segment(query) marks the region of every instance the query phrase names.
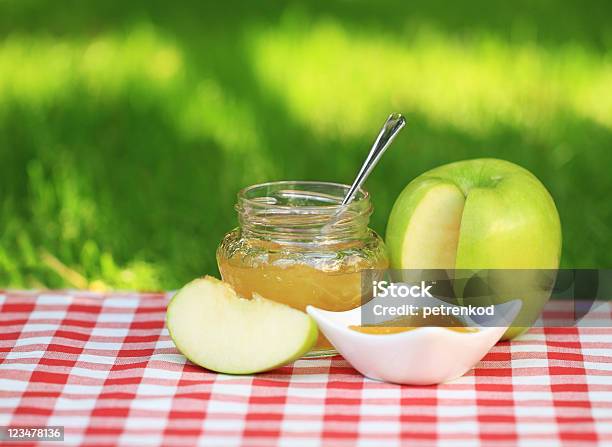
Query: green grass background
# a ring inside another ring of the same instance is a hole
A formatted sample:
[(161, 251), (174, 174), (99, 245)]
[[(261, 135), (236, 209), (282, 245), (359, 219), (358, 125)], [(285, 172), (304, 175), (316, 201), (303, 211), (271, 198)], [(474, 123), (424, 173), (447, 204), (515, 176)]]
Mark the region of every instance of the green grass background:
[(367, 182), (376, 208), (371, 225), (382, 234), (394, 198), (414, 176), (437, 165), (471, 157), (498, 157), (517, 162), (534, 172), (550, 190), (559, 208), (564, 232), (563, 265), (567, 267), (611, 267), (612, 161), (612, 3), (605, 1), (520, 0), (508, 2), (484, 0), (455, 2), (428, 0), (405, 2), (337, 1), (282, 2), (215, 2), (142, 0), (66, 1), (0, 0), (0, 287), (62, 287), (172, 289), (203, 273), (216, 274), (215, 249), (223, 234), (237, 224), (233, 208), (237, 189), (252, 183), (280, 179), (305, 179), (350, 182), (385, 117), (394, 110), (404, 113), (409, 123)]

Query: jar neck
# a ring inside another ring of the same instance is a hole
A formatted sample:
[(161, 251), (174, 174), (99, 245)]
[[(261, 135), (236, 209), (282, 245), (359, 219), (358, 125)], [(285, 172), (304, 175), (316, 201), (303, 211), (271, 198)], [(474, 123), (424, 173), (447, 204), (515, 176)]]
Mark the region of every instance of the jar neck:
[(368, 224), (372, 209), (368, 194), (361, 190), (349, 205), (341, 206), (341, 202), (349, 186), (322, 182), (275, 182), (250, 187), (243, 190), (238, 194), (237, 212), (242, 233), (245, 237), (267, 240), (281, 244), (310, 245), (335, 244), (355, 241), (365, 238), (368, 233)]

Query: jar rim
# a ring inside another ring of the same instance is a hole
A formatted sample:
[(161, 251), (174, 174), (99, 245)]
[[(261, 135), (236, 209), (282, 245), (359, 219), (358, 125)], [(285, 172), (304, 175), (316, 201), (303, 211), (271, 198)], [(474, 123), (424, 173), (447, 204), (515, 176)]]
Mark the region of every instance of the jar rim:
[(238, 202), (235, 207), (242, 230), (251, 234), (271, 239), (307, 243), (337, 242), (338, 240), (363, 237), (366, 232), (372, 208), (368, 192), (360, 188), (356, 198), (347, 205), (342, 206), (342, 201), (351, 186), (339, 183), (311, 181), (275, 181), (250, 186), (239, 191)]
[[(321, 210), (330, 211), (339, 208), (344, 197), (350, 188), (350, 185), (334, 182), (321, 181), (291, 180), (282, 180), (260, 183), (248, 186), (238, 191), (237, 196), (239, 203), (246, 204), (257, 207), (265, 206), (271, 208), (298, 211), (302, 210), (307, 211)], [(265, 191), (285, 186), (300, 186), (304, 187), (303, 191), (312, 193), (306, 187), (312, 187), (335, 188), (343, 194), (334, 195), (326, 194), (324, 195), (320, 194), (318, 198), (328, 200), (331, 204), (295, 205), (279, 204), (274, 197), (270, 197), (263, 195), (253, 197), (249, 197), (249, 193), (260, 190)], [(370, 195), (365, 189), (359, 188), (354, 198), (347, 207), (353, 207), (369, 203)]]

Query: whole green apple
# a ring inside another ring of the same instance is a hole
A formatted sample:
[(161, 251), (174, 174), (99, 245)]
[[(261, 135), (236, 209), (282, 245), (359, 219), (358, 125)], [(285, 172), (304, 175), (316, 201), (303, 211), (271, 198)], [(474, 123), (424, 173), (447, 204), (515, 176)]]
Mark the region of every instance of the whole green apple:
[[(513, 163), (497, 159), (476, 159), (452, 163), (435, 168), (421, 175), (408, 184), (396, 200), (389, 218), (386, 237), (392, 269), (454, 269), (458, 270), (503, 269), (522, 269), (525, 280), (538, 286), (523, 285), (522, 289), (531, 291), (523, 296), (516, 296), (519, 287), (508, 276), (497, 282), (496, 301), (513, 298), (523, 298), (523, 307), (515, 322), (521, 321), (521, 327), (514, 326), (507, 331), (503, 338), (512, 338), (527, 329), (539, 315), (550, 294), (550, 272), (558, 269), (562, 242), (560, 219), (553, 199), (541, 182), (527, 170)], [(547, 269), (540, 276), (537, 269)]]

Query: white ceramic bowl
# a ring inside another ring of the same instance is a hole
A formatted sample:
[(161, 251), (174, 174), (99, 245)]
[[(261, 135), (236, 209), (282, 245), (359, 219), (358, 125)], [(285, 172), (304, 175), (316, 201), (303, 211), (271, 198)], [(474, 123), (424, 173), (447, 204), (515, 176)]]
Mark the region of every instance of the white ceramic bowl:
[[(362, 333), (349, 328), (349, 325), (361, 325), (361, 307), (346, 312), (332, 312), (309, 306), (306, 311), (317, 322), (320, 329), (341, 355), (357, 370), (363, 375), (373, 379), (402, 384), (425, 385), (442, 383), (464, 375), (498, 342), (518, 313), (522, 304), (519, 299), (495, 305), (495, 316), (483, 316), (473, 319), (466, 317), (461, 318), (467, 325), (475, 328), (476, 332), (457, 332), (444, 327), (423, 327), (399, 333), (382, 335)], [(453, 306), (433, 298), (427, 305), (439, 303), (446, 306)]]

